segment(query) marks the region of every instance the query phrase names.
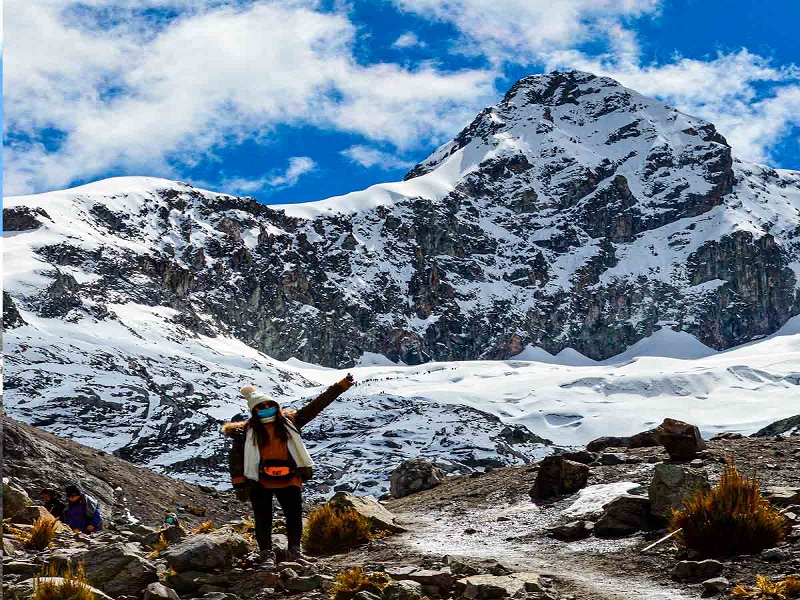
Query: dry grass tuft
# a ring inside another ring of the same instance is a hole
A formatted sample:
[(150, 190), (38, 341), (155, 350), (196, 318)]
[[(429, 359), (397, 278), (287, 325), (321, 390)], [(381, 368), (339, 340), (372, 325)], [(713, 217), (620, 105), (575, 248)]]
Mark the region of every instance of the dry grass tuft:
[(306, 550), (313, 554), (328, 554), (349, 549), (373, 539), (369, 520), (351, 508), (343, 510), (337, 509), (328, 504), (323, 504), (308, 516), (303, 536), (303, 543)]
[(25, 533), (24, 543), (27, 548), (37, 550), (43, 550), (51, 544), (55, 536), (56, 530), (58, 523), (55, 519), (42, 517), (34, 521), (32, 528)]
[[(68, 564), (65, 570), (60, 573), (55, 565), (50, 565), (38, 576), (34, 578), (34, 593), (30, 600), (95, 600), (95, 595), (89, 584), (82, 563), (73, 572), (72, 565)], [(61, 577), (62, 581), (54, 581), (50, 578)]]
[(181, 506), (187, 512), (195, 516), (204, 517), (206, 516), (206, 509), (207, 508), (195, 505), (188, 504)]
[(670, 531), (681, 529), (675, 536), (676, 541), (707, 556), (727, 556), (756, 553), (774, 546), (784, 538), (788, 528), (785, 518), (759, 492), (760, 485), (756, 477), (748, 478), (740, 473), (730, 459), (717, 485), (708, 492), (700, 492), (686, 502), (683, 509), (674, 513), (670, 523)]
[(331, 587), (330, 596), (331, 600), (349, 600), (355, 596), (358, 592), (365, 591), (371, 592), (381, 597), (383, 589), (389, 584), (390, 579), (386, 573), (381, 572), (365, 573), (360, 566), (357, 566), (349, 571), (341, 572), (335, 577), (334, 585)]
[(147, 555), (147, 559), (151, 560), (158, 557), (162, 551), (169, 547), (169, 542), (166, 538), (163, 533), (159, 537), (158, 541), (152, 546), (153, 550)]
[(800, 580), (795, 576), (791, 576), (779, 581), (773, 582), (765, 576), (757, 576), (756, 585), (751, 591), (741, 585), (737, 585), (730, 594), (732, 598), (763, 600), (781, 600), (800, 599)]
[(208, 533), (216, 529), (212, 521), (208, 520), (199, 524), (192, 532), (198, 534)]
[[(240, 524), (235, 525), (231, 528), (235, 531), (239, 533), (255, 532), (255, 524), (253, 519), (249, 519), (245, 520)], [(273, 533), (275, 533), (274, 528), (273, 529)]]

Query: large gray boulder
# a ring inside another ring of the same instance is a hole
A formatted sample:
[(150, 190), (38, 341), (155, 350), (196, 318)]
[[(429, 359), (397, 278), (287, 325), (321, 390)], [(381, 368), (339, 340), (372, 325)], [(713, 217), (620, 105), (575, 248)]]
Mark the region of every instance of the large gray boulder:
[(707, 474), (703, 471), (693, 469), (673, 464), (658, 464), (655, 468), (653, 478), (649, 487), (648, 493), (651, 504), (651, 512), (654, 517), (664, 520), (669, 519), (673, 510), (680, 510), (686, 501), (698, 492), (711, 490)]
[(648, 498), (626, 494), (613, 500), (607, 505), (603, 514), (595, 524), (594, 531), (595, 535), (601, 537), (612, 537), (628, 535), (647, 528), (650, 523), (650, 502)]
[(419, 458), (405, 460), (390, 473), (390, 493), (394, 498), (399, 498), (438, 486), (444, 477), (444, 472), (430, 461)]
[(696, 458), (698, 452), (707, 448), (706, 444), (700, 434), (699, 430), (696, 426), (674, 419), (666, 418), (659, 427), (661, 431), (660, 436), (660, 441), (666, 450), (672, 460), (678, 460), (682, 461), (689, 460)]
[(135, 545), (123, 543), (115, 543), (96, 547), (76, 557), (79, 562), (83, 562), (87, 577), (92, 584), (113, 597), (123, 596), (138, 596), (146, 589), (149, 584), (158, 581), (157, 569), (154, 564), (139, 555)]
[(180, 600), (180, 598), (174, 590), (157, 582), (149, 584), (145, 591), (143, 600)]
[(382, 596), (384, 600), (420, 600), (425, 595), (421, 584), (417, 582), (408, 580), (396, 581), (389, 584), (383, 591)]
[(3, 511), (3, 518), (7, 519), (15, 516), (20, 511), (33, 503), (27, 493), (22, 489), (10, 482), (8, 478), (3, 478), (3, 501), (2, 505)]
[(571, 494), (585, 487), (588, 480), (589, 469), (587, 465), (567, 460), (560, 456), (547, 456), (540, 464), (538, 474), (533, 486), (529, 492), (532, 499), (543, 499), (566, 494)]
[(395, 516), (372, 496), (357, 496), (348, 492), (337, 492), (328, 503), (338, 508), (345, 509), (351, 508), (369, 520), (373, 531), (386, 530), (395, 533), (402, 532), (406, 530), (398, 524)]
[(198, 571), (210, 571), (216, 569), (223, 569), (229, 567), (233, 559), (244, 556), (248, 551), (247, 541), (239, 534), (224, 528), (210, 533), (191, 536), (163, 551), (160, 556), (178, 573), (191, 570)]

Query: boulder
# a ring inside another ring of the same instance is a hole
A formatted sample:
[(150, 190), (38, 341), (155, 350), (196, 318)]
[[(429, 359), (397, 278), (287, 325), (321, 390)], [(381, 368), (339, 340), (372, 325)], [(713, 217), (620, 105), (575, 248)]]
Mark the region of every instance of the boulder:
[(718, 577), (722, 572), (724, 567), (722, 562), (714, 560), (709, 559), (700, 561), (682, 561), (675, 565), (672, 574), (672, 578), (677, 581), (694, 582), (700, 582), (711, 578)]
[(2, 506), (4, 519), (13, 518), (17, 512), (26, 507), (31, 505), (32, 501), (26, 492), (22, 489), (10, 483), (8, 479), (4, 477), (3, 482), (3, 497)]
[(318, 574), (307, 576), (294, 576), (283, 581), (283, 587), (287, 590), (297, 592), (308, 592), (320, 589), (322, 586), (322, 576)]
[(514, 573), (501, 576), (489, 575), (478, 575), (462, 579), (457, 582), (457, 588), (465, 598), (472, 600), (485, 600), (497, 598), (513, 597), (527, 593), (543, 592), (543, 586), (539, 575), (534, 573)]
[(17, 551), (17, 547), (14, 541), (7, 537), (3, 535), (2, 542), (2, 553), (3, 557), (12, 557)]
[(604, 513), (595, 524), (594, 531), (595, 535), (601, 537), (612, 537), (628, 535), (647, 528), (650, 522), (650, 502), (648, 498), (626, 494), (617, 498), (607, 505)]
[[(34, 579), (32, 578), (15, 584), (11, 585), (8, 591), (11, 598), (15, 597), (21, 600), (27, 600), (33, 596), (35, 590), (34, 585)], [(113, 600), (111, 596), (96, 588), (87, 586), (94, 595), (94, 600)], [(61, 577), (42, 577), (41, 582), (50, 582), (56, 584), (63, 584), (65, 580)]]
[(172, 589), (157, 582), (149, 584), (145, 591), (143, 600), (180, 600), (178, 594)]
[(540, 464), (538, 473), (534, 484), (529, 493), (532, 499), (542, 499), (576, 492), (586, 486), (589, 473), (589, 467), (583, 464), (567, 460), (560, 456), (547, 456)]
[(598, 462), (604, 466), (610, 466), (622, 464), (626, 464), (627, 458), (625, 454), (617, 453), (604, 453), (599, 456)]
[(600, 517), (609, 503), (619, 497), (626, 494), (639, 495), (645, 491), (638, 483), (627, 481), (621, 481), (612, 483), (600, 484), (588, 486), (578, 492), (578, 498), (566, 509), (561, 513), (566, 517), (574, 519), (583, 518), (593, 520)]
[(564, 458), (571, 461), (578, 462), (584, 464), (590, 464), (596, 461), (599, 456), (597, 452), (592, 452), (585, 450), (577, 450), (579, 451), (567, 452), (561, 454)]
[(435, 586), (441, 589), (449, 589), (453, 583), (453, 576), (450, 568), (448, 567), (436, 570), (422, 569), (418, 567), (410, 566), (408, 567), (388, 568), (384, 571), (393, 579), (399, 581), (406, 580), (415, 581), (423, 585), (430, 586)]
[(369, 520), (373, 531), (387, 530), (397, 534), (406, 530), (396, 523), (396, 517), (381, 504), (372, 496), (357, 496), (348, 492), (337, 492), (329, 502), (332, 505), (338, 508), (351, 508)]
[(763, 561), (777, 563), (784, 562), (792, 558), (792, 554), (788, 551), (780, 548), (769, 548), (759, 553), (758, 558)]
[(696, 458), (697, 453), (707, 448), (706, 444), (703, 440), (697, 427), (693, 425), (680, 421), (674, 419), (666, 418), (659, 427), (661, 429), (660, 440), (672, 460), (678, 460), (682, 461)]
[(566, 524), (553, 527), (547, 529), (547, 534), (552, 537), (561, 541), (574, 541), (588, 537), (593, 529), (593, 527), (587, 527), (587, 523), (584, 521), (574, 521)]
[(704, 471), (699, 471), (673, 464), (659, 464), (655, 466), (654, 473), (648, 492), (651, 503), (651, 513), (658, 519), (667, 520), (671, 515), (673, 510), (681, 509), (685, 501), (698, 492), (711, 490), (707, 475)]
[(221, 529), (207, 534), (194, 535), (164, 550), (161, 555), (174, 570), (179, 573), (187, 570), (208, 571), (229, 567), (233, 559), (244, 556), (248, 551), (247, 541), (241, 535), (226, 529)]
[(384, 600), (418, 600), (424, 597), (424, 593), (421, 584), (410, 580), (405, 580), (401, 581), (394, 581), (384, 588), (382, 596)]
[(628, 447), (630, 441), (630, 437), (622, 437), (604, 436), (589, 442), (586, 446), (586, 450), (590, 452), (600, 452), (611, 447)]
[(662, 446), (661, 439), (662, 430), (660, 426), (655, 428), (642, 432), (636, 434), (630, 437), (628, 445), (629, 448), (653, 447)]
[(22, 524), (33, 524), (36, 520), (40, 519), (55, 520), (55, 518), (45, 507), (37, 505), (30, 505), (21, 508), (15, 512), (11, 519), (13, 523)]
[(83, 562), (87, 577), (92, 584), (113, 597), (124, 595), (129, 596), (137, 596), (151, 583), (158, 581), (157, 569), (151, 562), (138, 555), (134, 544), (114, 543), (99, 546), (81, 554), (76, 557), (79, 562)]
[(390, 473), (390, 494), (395, 498), (399, 498), (438, 486), (445, 475), (439, 468), (430, 461), (424, 459), (416, 458), (404, 461)]
[(725, 593), (730, 586), (729, 580), (723, 577), (718, 577), (704, 580), (702, 583), (703, 588), (702, 597), (708, 597), (720, 594)]

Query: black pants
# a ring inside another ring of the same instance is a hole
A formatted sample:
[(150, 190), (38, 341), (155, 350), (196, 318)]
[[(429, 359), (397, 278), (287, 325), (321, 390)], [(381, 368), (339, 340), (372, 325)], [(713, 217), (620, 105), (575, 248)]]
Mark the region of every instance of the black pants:
[(254, 513), (256, 539), (261, 552), (269, 552), (272, 548), (271, 540), (272, 532), (273, 504), (273, 494), (277, 499), (284, 513), (289, 548), (300, 547), (302, 534), (302, 506), (301, 487), (291, 486), (283, 488), (268, 489), (259, 484), (251, 486), (251, 502)]

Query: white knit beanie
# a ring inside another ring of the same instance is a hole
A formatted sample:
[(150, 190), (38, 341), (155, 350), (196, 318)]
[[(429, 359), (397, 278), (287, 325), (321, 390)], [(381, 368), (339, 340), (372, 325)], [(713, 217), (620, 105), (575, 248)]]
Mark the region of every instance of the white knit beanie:
[(248, 385), (241, 388), (240, 393), (246, 398), (250, 412), (252, 412), (253, 408), (259, 404), (266, 402), (272, 401), (280, 407), (279, 403), (271, 397), (258, 391), (256, 387), (252, 385)]

